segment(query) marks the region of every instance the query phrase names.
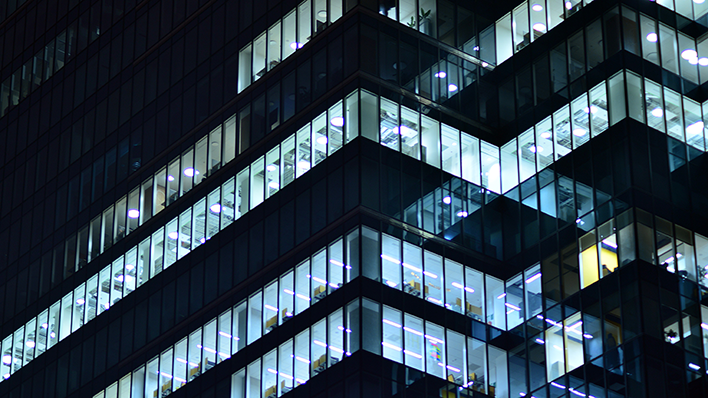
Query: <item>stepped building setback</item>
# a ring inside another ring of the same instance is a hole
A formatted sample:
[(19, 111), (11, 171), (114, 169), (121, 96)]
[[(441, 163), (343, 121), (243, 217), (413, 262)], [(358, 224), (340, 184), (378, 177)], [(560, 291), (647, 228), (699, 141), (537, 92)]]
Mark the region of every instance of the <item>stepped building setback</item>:
[(0, 397), (181, 398), (430, 398), (621, 398), (708, 397), (708, 9), (708, 0), (5, 0), (0, 13)]

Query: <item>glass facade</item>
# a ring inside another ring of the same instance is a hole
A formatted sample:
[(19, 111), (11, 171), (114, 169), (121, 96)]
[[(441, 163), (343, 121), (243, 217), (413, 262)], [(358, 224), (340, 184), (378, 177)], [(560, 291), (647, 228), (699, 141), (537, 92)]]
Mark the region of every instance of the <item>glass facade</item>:
[(42, 0), (0, 5), (0, 144), (0, 355), (0, 397), (38, 396), (111, 398), (184, 396), (249, 398), (296, 397), (602, 397), (705, 396), (708, 392), (708, 192), (705, 188), (708, 104), (704, 94), (708, 63), (706, 6), (697, 1), (523, 1), (513, 4), (448, 0), (322, 0), (259, 2), (73, 0), (60, 5)]

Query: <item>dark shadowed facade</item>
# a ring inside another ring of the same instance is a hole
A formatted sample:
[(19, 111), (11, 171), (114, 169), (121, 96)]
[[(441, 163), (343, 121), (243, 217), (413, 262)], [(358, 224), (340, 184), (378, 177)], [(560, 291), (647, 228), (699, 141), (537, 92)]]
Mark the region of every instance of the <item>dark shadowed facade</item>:
[(0, 5), (0, 391), (2, 397), (180, 398), (374, 397), (643, 398), (708, 396), (708, 159), (705, 120), (708, 116), (708, 2), (697, 0), (531, 0), (519, 1), (421, 0), (12, 0)]

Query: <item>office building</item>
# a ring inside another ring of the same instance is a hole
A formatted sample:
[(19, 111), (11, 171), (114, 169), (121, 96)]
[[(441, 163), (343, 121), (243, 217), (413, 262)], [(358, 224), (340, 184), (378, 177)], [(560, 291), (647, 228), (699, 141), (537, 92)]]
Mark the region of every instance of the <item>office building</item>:
[(371, 397), (708, 397), (708, 216), (707, 151), (708, 3), (698, 0), (528, 0), (513, 2), (446, 0), (69, 0), (15, 0), (0, 6), (0, 161), (0, 397), (182, 398)]

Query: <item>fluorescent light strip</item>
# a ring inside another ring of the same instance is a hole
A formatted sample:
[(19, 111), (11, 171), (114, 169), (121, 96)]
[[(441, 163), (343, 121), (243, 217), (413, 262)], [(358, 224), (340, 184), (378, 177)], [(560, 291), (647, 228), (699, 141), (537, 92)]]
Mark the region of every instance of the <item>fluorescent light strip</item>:
[(394, 345), (387, 342), (381, 342), (382, 346), (393, 349), (394, 350), (400, 352), (404, 350), (400, 347)]
[(401, 328), (402, 327), (401, 325), (397, 323), (384, 318), (382, 321), (382, 322), (397, 328)]
[(404, 353), (417, 359), (421, 359), (423, 358), (422, 355), (416, 353), (409, 350), (404, 350)]

